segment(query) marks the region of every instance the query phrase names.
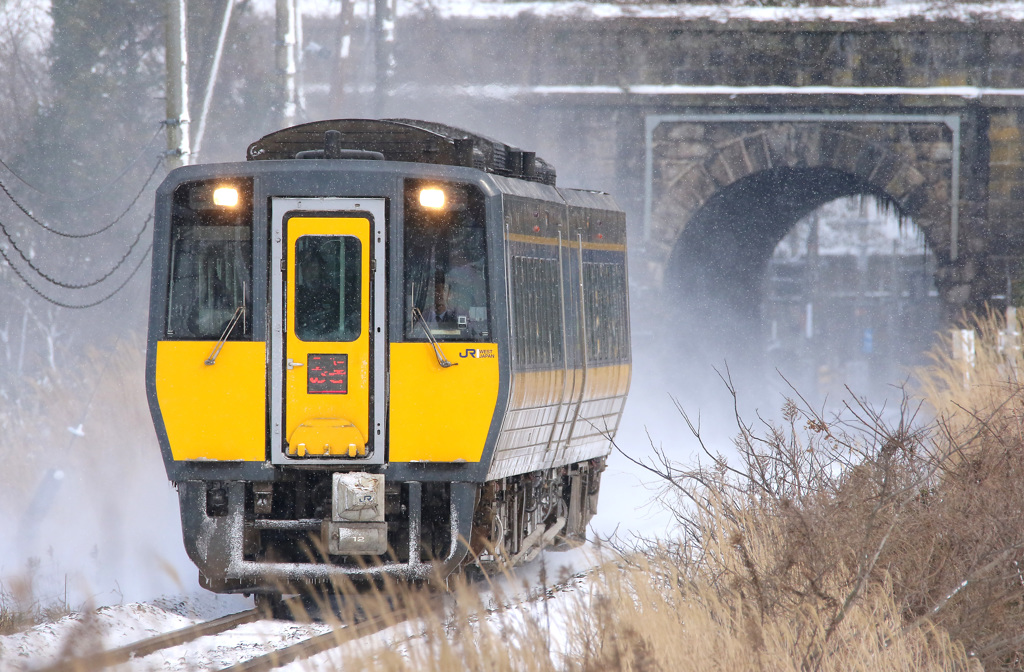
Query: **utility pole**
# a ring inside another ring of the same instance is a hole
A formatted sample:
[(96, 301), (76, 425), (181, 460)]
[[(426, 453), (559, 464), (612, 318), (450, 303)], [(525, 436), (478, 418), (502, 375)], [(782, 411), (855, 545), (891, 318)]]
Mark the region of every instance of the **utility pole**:
[(276, 62), (280, 85), (280, 91), (278, 100), (281, 107), (281, 121), (282, 127), (289, 127), (295, 125), (297, 108), (296, 99), (296, 57), (295, 53), (296, 39), (295, 0), (276, 0)]
[(294, 50), (296, 61), (296, 68), (297, 72), (296, 85), (297, 116), (299, 121), (305, 121), (306, 115), (304, 50), (302, 0), (292, 0), (296, 40)]
[(186, 16), (186, 0), (167, 0), (167, 16), (165, 42), (166, 63), (166, 104), (167, 164), (169, 169), (188, 164), (190, 155), (189, 132), (190, 119), (188, 110)]
[(384, 114), (385, 98), (389, 89), (395, 66), (393, 47), (395, 39), (395, 23), (392, 9), (391, 0), (375, 0), (375, 79), (374, 116), (379, 118)]
[(821, 267), (820, 252), (820, 214), (816, 212), (811, 215), (809, 232), (807, 242), (807, 277), (805, 313), (805, 336), (809, 361), (811, 365), (809, 389), (821, 394), (823, 386), (819, 370), (821, 358), (824, 310), (820, 298)]
[(337, 55), (336, 62), (330, 85), (330, 101), (332, 113), (336, 115), (344, 102), (344, 85), (349, 72), (348, 64), (350, 59), (352, 36), (352, 29), (354, 9), (354, 0), (341, 0), (341, 9), (339, 17), (338, 34), (336, 42), (336, 51)]

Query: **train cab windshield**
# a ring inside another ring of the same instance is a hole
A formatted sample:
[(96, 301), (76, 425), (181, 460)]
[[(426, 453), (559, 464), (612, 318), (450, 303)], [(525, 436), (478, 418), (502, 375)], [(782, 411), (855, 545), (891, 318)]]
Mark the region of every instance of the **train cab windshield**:
[(477, 188), (467, 185), (441, 184), (409, 179), (405, 189), (404, 253), (405, 337), (409, 340), (424, 340), (427, 336), (440, 341), (487, 341), (490, 337), (484, 199)]
[[(252, 316), (252, 228), (250, 188), (247, 183), (228, 187), (212, 183), (188, 183), (180, 186), (174, 193), (171, 232), (170, 279), (167, 308), (167, 337), (177, 339), (214, 340), (220, 338), (236, 313), (243, 309), (243, 315)], [(241, 320), (231, 331), (229, 337), (235, 339), (251, 339), (251, 318)], [(219, 190), (234, 191), (235, 199), (232, 203), (214, 194)]]

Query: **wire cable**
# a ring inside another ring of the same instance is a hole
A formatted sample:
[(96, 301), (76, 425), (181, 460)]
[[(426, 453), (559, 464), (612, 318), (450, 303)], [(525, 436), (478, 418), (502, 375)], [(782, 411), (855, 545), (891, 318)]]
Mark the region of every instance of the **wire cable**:
[(45, 192), (24, 179), (5, 162), (0, 158), (0, 165), (10, 173), (14, 178), (33, 191), (42, 196), (62, 202), (77, 202), (86, 201), (105, 194), (126, 175), (129, 171), (145, 154), (154, 139), (160, 135), (167, 122), (160, 122), (158, 128), (121, 172), (110, 181), (92, 192), (82, 196), (66, 197)]
[(85, 304), (78, 305), (65, 303), (48, 296), (32, 284), (28, 280), (20, 271), (17, 267), (12, 264), (4, 249), (0, 246), (0, 255), (7, 263), (21, 280), (25, 284), (36, 294), (48, 302), (59, 307), (71, 309), (85, 309), (94, 307), (103, 303), (111, 298), (127, 285), (136, 274), (152, 250), (152, 244), (150, 244), (132, 271), (122, 283), (110, 293), (95, 301)]
[[(142, 226), (137, 233), (135, 238), (119, 261), (108, 271), (98, 279), (87, 283), (68, 283), (57, 279), (51, 276), (34, 264), (26, 255), (6, 228), (2, 221), (0, 221), (0, 230), (27, 266), (33, 270), (36, 274), (48, 282), (62, 288), (76, 290), (86, 289), (98, 285), (109, 277), (124, 264), (141, 238), (142, 233), (147, 229), (154, 216), (152, 211), (147, 217)], [(5, 253), (4, 258), (10, 262)]]
[(118, 223), (134, 206), (145, 191), (156, 173), (163, 164), (164, 160), (162, 156), (154, 166), (140, 189), (125, 209), (111, 222), (92, 232), (81, 234), (75, 234), (59, 230), (41, 220), (16, 199), (6, 185), (0, 180), (0, 188), (14, 204), (21, 211), (33, 222), (49, 232), (64, 238), (79, 239), (89, 238), (107, 231)]

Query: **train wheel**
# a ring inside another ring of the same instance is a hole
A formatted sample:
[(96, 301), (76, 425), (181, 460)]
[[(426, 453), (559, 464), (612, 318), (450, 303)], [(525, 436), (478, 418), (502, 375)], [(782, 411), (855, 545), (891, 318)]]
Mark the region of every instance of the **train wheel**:
[(285, 603), (281, 594), (275, 592), (273, 593), (256, 593), (254, 597), (255, 607), (275, 620), (293, 620), (293, 615), (290, 611)]

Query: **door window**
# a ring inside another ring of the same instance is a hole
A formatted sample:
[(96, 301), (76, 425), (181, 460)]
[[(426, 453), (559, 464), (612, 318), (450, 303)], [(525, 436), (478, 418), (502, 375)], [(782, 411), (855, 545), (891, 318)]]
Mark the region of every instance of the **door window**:
[(358, 238), (351, 236), (308, 235), (297, 238), (295, 245), (295, 334), (302, 341), (335, 342), (348, 342), (359, 338), (361, 319), (361, 244)]

